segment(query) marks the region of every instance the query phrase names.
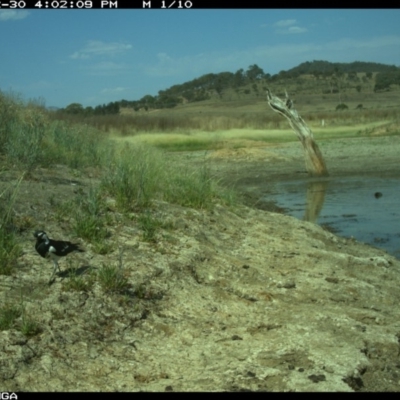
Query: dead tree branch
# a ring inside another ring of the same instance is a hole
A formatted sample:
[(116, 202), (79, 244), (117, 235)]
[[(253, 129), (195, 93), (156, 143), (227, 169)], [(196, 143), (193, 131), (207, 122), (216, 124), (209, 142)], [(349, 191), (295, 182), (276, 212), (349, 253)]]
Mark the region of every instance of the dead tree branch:
[(293, 107), (293, 102), (286, 92), (286, 98), (284, 101), (271, 93), (269, 89), (267, 89), (267, 101), (272, 109), (285, 117), (301, 142), (303, 146), (305, 158), (306, 170), (310, 176), (326, 176), (328, 173), (325, 162), (317, 144), (314, 139), (312, 132), (304, 121)]

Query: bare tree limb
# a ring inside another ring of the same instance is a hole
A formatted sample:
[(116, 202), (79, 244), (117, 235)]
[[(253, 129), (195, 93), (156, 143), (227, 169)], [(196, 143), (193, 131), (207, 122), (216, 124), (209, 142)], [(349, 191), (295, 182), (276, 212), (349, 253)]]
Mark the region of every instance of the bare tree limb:
[(293, 101), (291, 100), (286, 91), (286, 96), (285, 101), (273, 95), (269, 89), (266, 89), (267, 95), (267, 101), (272, 109), (285, 117), (301, 142), (303, 146), (305, 158), (306, 170), (310, 176), (327, 176), (328, 172), (322, 155), (317, 144), (314, 139), (312, 132), (304, 121), (293, 107)]

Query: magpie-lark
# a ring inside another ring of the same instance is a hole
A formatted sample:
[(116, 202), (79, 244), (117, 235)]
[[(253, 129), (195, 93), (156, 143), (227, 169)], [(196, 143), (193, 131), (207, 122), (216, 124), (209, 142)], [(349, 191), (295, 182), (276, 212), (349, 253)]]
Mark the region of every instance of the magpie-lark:
[(53, 262), (54, 268), (49, 282), (51, 282), (56, 270), (60, 271), (58, 263), (58, 258), (65, 256), (74, 251), (83, 252), (85, 250), (80, 249), (78, 244), (75, 244), (68, 241), (60, 241), (49, 239), (45, 231), (38, 230), (34, 232), (34, 236), (37, 240), (35, 246), (36, 251), (44, 258), (50, 258)]

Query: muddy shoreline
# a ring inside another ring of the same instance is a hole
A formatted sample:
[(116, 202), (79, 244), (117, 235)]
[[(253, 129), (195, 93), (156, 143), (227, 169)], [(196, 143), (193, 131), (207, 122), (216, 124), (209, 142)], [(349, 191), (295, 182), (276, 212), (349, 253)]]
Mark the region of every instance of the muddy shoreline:
[(292, 181), (298, 179), (313, 181), (329, 180), (341, 177), (347, 177), (358, 176), (387, 178), (394, 177), (400, 177), (400, 136), (387, 136), (383, 137), (341, 139), (327, 140), (318, 143), (327, 165), (329, 176), (325, 177), (308, 177), (305, 165), (303, 151), (300, 142), (293, 142), (276, 146), (266, 147), (262, 149), (244, 149), (210, 152), (207, 159), (215, 177), (225, 185), (236, 188), (243, 196), (245, 203), (250, 206), (272, 211), (277, 211), (273, 203), (269, 205), (259, 203), (259, 199), (268, 193), (268, 183), (286, 180)]
[[(317, 142), (325, 159), (330, 177), (358, 175), (389, 176), (400, 176), (400, 136), (388, 136), (386, 137), (339, 139)], [(208, 158), (217, 171), (229, 172), (228, 168), (230, 164), (236, 175), (241, 172), (242, 180), (247, 179), (264, 178), (270, 180), (293, 179), (299, 176), (307, 177), (304, 162), (303, 151), (300, 142), (292, 142), (286, 144), (264, 147), (265, 157), (260, 156), (259, 148), (256, 153), (252, 149), (248, 149), (244, 156), (239, 154), (241, 149), (237, 150), (238, 156), (235, 155), (235, 151), (226, 152), (226, 157), (223, 152), (215, 156), (211, 152)]]

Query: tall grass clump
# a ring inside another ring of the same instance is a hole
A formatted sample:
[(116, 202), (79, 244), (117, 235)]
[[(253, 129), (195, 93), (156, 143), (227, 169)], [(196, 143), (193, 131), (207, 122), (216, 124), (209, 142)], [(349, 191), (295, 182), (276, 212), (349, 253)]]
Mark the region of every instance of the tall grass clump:
[(88, 166), (99, 166), (102, 162), (103, 154), (106, 150), (104, 138), (97, 130), (87, 125), (82, 124), (78, 125), (68, 124), (62, 121), (52, 121), (48, 127), (47, 144), (47, 149), (46, 153), (48, 157), (48, 162), (56, 162), (65, 164), (73, 168), (78, 168)]
[(146, 209), (154, 199), (162, 199), (171, 203), (197, 208), (211, 208), (216, 198), (227, 204), (234, 204), (235, 195), (233, 191), (221, 187), (214, 179), (208, 166), (205, 161), (195, 168), (173, 162), (165, 153), (149, 145), (138, 142), (134, 144), (126, 143), (124, 148), (110, 160), (102, 179), (102, 187), (111, 196), (115, 198), (118, 208), (124, 211), (128, 211), (136, 207), (142, 210)]
[(151, 242), (155, 242), (156, 240), (156, 233), (158, 229), (162, 226), (162, 222), (158, 219), (152, 216), (148, 209), (139, 215), (138, 222), (139, 227), (143, 230), (142, 238), (144, 241)]
[(0, 331), (6, 330), (10, 329), (13, 325), (16, 319), (20, 317), (21, 315), (21, 308), (18, 306), (13, 305), (9, 304), (6, 304), (0, 308)]
[(23, 168), (29, 172), (41, 163), (42, 159), (42, 142), (45, 134), (46, 120), (45, 114), (38, 108), (23, 108), (20, 116), (19, 120), (15, 120), (11, 123), (6, 142), (5, 150), (9, 161)]
[(17, 263), (17, 259), (21, 252), (20, 246), (19, 246), (15, 231), (15, 226), (13, 222), (13, 208), (20, 183), (23, 177), (22, 175), (21, 177), (14, 186), (9, 187), (0, 194), (0, 275), (10, 275), (14, 269)]
[(7, 142), (8, 135), (10, 131), (12, 126), (18, 121), (19, 117), (19, 101), (11, 96), (12, 95), (7, 95), (0, 91), (0, 146), (0, 152), (5, 154), (5, 149)]
[(105, 205), (100, 190), (97, 188), (91, 187), (87, 196), (81, 194), (77, 197), (74, 218), (73, 229), (78, 236), (89, 241), (89, 242), (96, 243), (102, 242), (107, 237), (107, 231), (105, 225), (105, 220), (104, 211)]
[(211, 171), (205, 162), (196, 169), (183, 169), (176, 166), (171, 167), (168, 174), (169, 178), (164, 191), (164, 199), (169, 202), (200, 209), (208, 209), (212, 207), (215, 199), (219, 199), (228, 204), (233, 204), (235, 196), (233, 191), (228, 189), (222, 188), (211, 175)]
[(44, 107), (32, 102), (26, 103), (14, 96), (4, 94), (0, 91), (0, 153), (4, 154), (9, 162), (29, 172), (38, 166), (48, 166), (55, 163), (65, 164), (73, 168), (79, 168), (89, 166), (97, 166), (101, 165), (104, 153), (110, 150), (105, 144), (104, 135), (94, 128), (82, 123), (78, 125), (52, 119)]
[(0, 152), (6, 156), (7, 160), (13, 164), (23, 168), (29, 172), (36, 166), (40, 164), (42, 155), (41, 146), (45, 131), (47, 120), (43, 107), (41, 107), (32, 102), (27, 105), (22, 102), (17, 96), (10, 94), (6, 95), (0, 92)]
[(123, 293), (127, 291), (130, 286), (128, 281), (126, 277), (125, 277), (123, 273), (122, 268), (116, 266), (108, 265), (103, 265), (97, 274), (98, 280), (101, 286), (105, 292), (110, 292)]
[(139, 144), (132, 146), (127, 143), (122, 150), (109, 161), (102, 179), (102, 186), (108, 193), (116, 199), (117, 205), (122, 211), (127, 211), (135, 207), (143, 208), (148, 206), (151, 202), (160, 192), (164, 178), (164, 166), (162, 154), (155, 149), (145, 145)]
[(85, 193), (82, 189), (78, 190), (76, 198), (59, 203), (55, 203), (55, 213), (56, 219), (60, 222), (68, 221), (72, 229), (75, 234), (91, 243), (95, 252), (101, 254), (105, 254), (111, 251), (112, 247), (105, 242), (108, 236), (107, 226), (108, 220), (106, 210), (106, 205), (104, 200), (103, 191), (98, 187), (89, 187), (89, 192)]

